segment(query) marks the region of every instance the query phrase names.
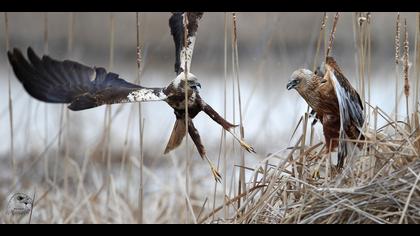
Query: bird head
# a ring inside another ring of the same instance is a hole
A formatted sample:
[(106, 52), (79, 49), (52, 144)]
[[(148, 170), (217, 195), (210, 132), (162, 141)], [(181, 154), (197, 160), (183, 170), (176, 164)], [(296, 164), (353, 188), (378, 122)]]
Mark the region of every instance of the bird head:
[(290, 79), (287, 84), (287, 88), (288, 90), (295, 89), (299, 91), (304, 85), (308, 81), (313, 77), (313, 72), (307, 69), (300, 69), (293, 72)]
[(196, 92), (198, 92), (198, 88), (201, 88), (201, 84), (198, 82), (197, 78), (194, 74), (190, 73), (189, 72), (187, 76), (184, 75), (186, 74), (182, 72), (177, 76), (173, 82), (174, 87), (178, 90), (180, 90), (184, 91), (185, 85), (186, 82), (189, 87), (189, 88)]
[(15, 193), (10, 199), (8, 204), (8, 208), (7, 212), (10, 214), (14, 215), (16, 214), (20, 215), (24, 215), (30, 212), (32, 205), (33, 202), (31, 198), (27, 195), (23, 193)]

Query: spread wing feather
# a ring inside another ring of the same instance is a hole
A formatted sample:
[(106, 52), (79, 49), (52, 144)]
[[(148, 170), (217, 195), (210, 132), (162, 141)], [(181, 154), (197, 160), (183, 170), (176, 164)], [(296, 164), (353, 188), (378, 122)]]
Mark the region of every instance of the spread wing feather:
[[(191, 61), (194, 47), (196, 35), (198, 27), (198, 21), (203, 17), (203, 12), (186, 12), (188, 13), (180, 12), (174, 12), (169, 20), (169, 24), (173, 38), (175, 46), (175, 71), (177, 75), (184, 71), (185, 71), (185, 61), (187, 61), (187, 68), (189, 72), (190, 70)], [(188, 22), (187, 27), (188, 31), (186, 47), (185, 48), (184, 33), (184, 14), (187, 14)]]
[(28, 57), (28, 61), (18, 48), (8, 52), (8, 59), (16, 76), (30, 95), (42, 101), (52, 103), (70, 103), (69, 108), (73, 110), (81, 110), (91, 108), (105, 104), (132, 102), (153, 101), (166, 99), (162, 88), (145, 88), (128, 82), (120, 78), (118, 74), (107, 72), (104, 68), (98, 67), (91, 67), (69, 60), (59, 61), (43, 55), (42, 59), (37, 56), (33, 49), (29, 47), (27, 51)]

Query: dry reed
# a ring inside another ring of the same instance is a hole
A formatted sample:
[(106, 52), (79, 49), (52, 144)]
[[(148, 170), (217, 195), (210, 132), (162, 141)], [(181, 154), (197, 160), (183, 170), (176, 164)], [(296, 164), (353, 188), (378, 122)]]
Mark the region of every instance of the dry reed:
[[(318, 145), (305, 148), (305, 162), (301, 162), (298, 145), (289, 151), (283, 151), (284, 155), (273, 154), (255, 167), (254, 171), (257, 181), (248, 183), (249, 186), (257, 186), (248, 196), (246, 211), (242, 214), (237, 213), (229, 217), (231, 223), (399, 223), (420, 223), (420, 218), (418, 214), (420, 207), (420, 199), (418, 181), (420, 174), (420, 161), (417, 156), (416, 149), (409, 144), (420, 138), (408, 133), (400, 133), (401, 130), (392, 131), (390, 126), (386, 132), (384, 126), (375, 130), (371, 130), (366, 134), (372, 139), (364, 142), (375, 151), (371, 154), (365, 154), (358, 152), (348, 159), (345, 170), (339, 174), (324, 158), (330, 158), (322, 153), (322, 147)], [(376, 115), (389, 120), (389, 116), (379, 109), (375, 109)], [(305, 176), (293, 171), (294, 166), (301, 166), (304, 170)], [(239, 200), (241, 195), (229, 200), (229, 204)], [(346, 140), (353, 143), (362, 142), (355, 140)], [(268, 163), (268, 168), (264, 168), (264, 163)], [(389, 127), (394, 121), (389, 121)], [(328, 173), (329, 167), (333, 172)]]
[[(144, 165), (144, 149), (143, 142), (144, 126), (142, 108), (142, 104), (140, 103), (138, 104), (139, 122), (139, 136), (140, 144), (139, 142), (140, 152), (140, 158), (139, 156), (140, 164), (139, 172), (140, 177), (139, 181), (140, 181), (138, 201), (139, 208), (139, 212), (138, 223), (143, 224), (143, 219), (144, 189), (143, 169)], [(139, 14), (140, 13), (136, 12), (136, 49), (137, 79), (136, 81), (139, 85), (141, 80), (140, 78), (141, 74), (142, 50), (142, 46), (140, 44), (140, 21)]]
[[(206, 207), (210, 200), (206, 197), (204, 202), (195, 196), (197, 189), (194, 180), (189, 180), (188, 165), (189, 155), (188, 144), (186, 151), (187, 158), (185, 186), (178, 165), (173, 157), (177, 180), (167, 183), (162, 179), (148, 166), (143, 166), (143, 142), (140, 140), (141, 150), (140, 159), (129, 154), (129, 120), (125, 137), (123, 159), (120, 172), (129, 187), (130, 178), (138, 175), (124, 173), (124, 163), (140, 169), (140, 192), (132, 197), (128, 188), (125, 191), (118, 187), (114, 176), (110, 173), (108, 181), (104, 181), (99, 177), (98, 164), (91, 161), (88, 149), (81, 164), (72, 158), (68, 145), (70, 141), (68, 128), (64, 140), (66, 144), (66, 174), (57, 175), (52, 184), (37, 193), (38, 198), (35, 204), (33, 223), (42, 222), (75, 223), (87, 222), (98, 223), (160, 223), (183, 222), (182, 213), (187, 203), (185, 222), (202, 223), (218, 222), (227, 223), (420, 223), (419, 211), (420, 207), (419, 185), (420, 167), (418, 156), (420, 149), (420, 142), (419, 122), (417, 110), (412, 110), (413, 129), (409, 130), (399, 127), (401, 123), (378, 107), (371, 106), (368, 98), (366, 105), (373, 113), (369, 122), (373, 128), (366, 130), (366, 135), (369, 139), (365, 141), (344, 140), (351, 143), (362, 142), (369, 146), (369, 152), (365, 147), (362, 151), (352, 150), (343, 172), (338, 173), (333, 165), (335, 159), (322, 153), (324, 147), (321, 142), (307, 145), (305, 139), (308, 114), (304, 115), (296, 128), (296, 133), (299, 137), (293, 147), (270, 155), (264, 159), (255, 167), (247, 167), (244, 162), (239, 165), (240, 171), (251, 170), (253, 174), (247, 183), (241, 176), (238, 182), (234, 172), (229, 186), (227, 173), (228, 159), (238, 154), (227, 155), (226, 137), (223, 132), (219, 156), (223, 154), (223, 199), (218, 206), (214, 200), (213, 207)], [(52, 136), (43, 152), (30, 159), (34, 161), (26, 165), (18, 179), (23, 182), (23, 175), (29, 178), (36, 166), (69, 124), (68, 111), (66, 116), (61, 117), (59, 130), (56, 136)], [(370, 58), (370, 32), (366, 24), (364, 33), (357, 36), (359, 49), (364, 48), (358, 63), (364, 62), (369, 75)], [(156, 199), (156, 205), (150, 206), (143, 202), (143, 174), (155, 181), (160, 189), (157, 193), (148, 192), (149, 196)], [(224, 118), (227, 112), (227, 64), (228, 59), (227, 34), (227, 14), (225, 14), (225, 35), (224, 64), (225, 73), (224, 96)], [(239, 78), (237, 35), (232, 35), (232, 59), (233, 79)], [(139, 43), (139, 19), (137, 14), (137, 49), (138, 75), (140, 78), (141, 47)], [(240, 96), (238, 79), (237, 86), (233, 83), (233, 105)], [(140, 112), (139, 127), (139, 137), (143, 139), (145, 123)], [(143, 217), (143, 204), (150, 209), (156, 209), (156, 213), (145, 211), (149, 217)], [(418, 78), (419, 51), (417, 44), (415, 70)], [(381, 119), (387, 123), (383, 126), (377, 125)], [(106, 156), (116, 154), (110, 148)], [(321, 24), (325, 28), (326, 13)], [(320, 47), (322, 40), (321, 36), (316, 44)], [(216, 198), (216, 184), (212, 195)], [(107, 159), (107, 170), (112, 169)], [(138, 202), (133, 204), (131, 200), (137, 198)], [(61, 187), (64, 181), (65, 185), (65, 192)], [(69, 34), (69, 45), (73, 37)], [(370, 18), (366, 14), (366, 23)], [(103, 213), (104, 206), (108, 210)], [(367, 90), (370, 95), (370, 85)], [(105, 188), (108, 194), (103, 194)]]
[[(16, 163), (14, 151), (14, 135), (13, 114), (13, 104), (12, 97), (11, 92), (12, 94), (11, 87), (11, 72), (9, 67), (8, 72), (8, 103), (9, 117), (10, 137), (10, 153), (11, 165), (13, 172), (13, 177), (15, 182), (16, 172)], [(5, 29), (5, 34), (6, 38), (5, 43), (6, 50), (7, 52), (10, 48), (10, 44), (9, 27), (8, 15), (5, 11), (4, 15)]]
[(407, 22), (405, 18), (404, 25), (404, 41), (403, 46), (404, 44), (403, 68), (404, 88), (404, 93), (406, 100), (406, 111), (407, 123), (410, 124), (409, 107), (409, 96), (410, 92), (409, 75), (409, 44), (408, 37)]
[[(235, 11), (232, 14), (232, 55), (233, 53), (232, 64), (233, 62), (232, 68), (233, 76), (236, 81), (237, 89), (238, 93), (237, 95), (238, 99), (239, 121), (240, 133), (240, 137), (243, 141), (244, 137), (244, 131), (242, 111), (241, 92), (240, 88), (239, 69), (238, 43), (237, 21), (237, 17)], [(239, 175), (238, 192), (239, 196), (242, 192), (246, 192), (245, 173), (245, 169), (242, 167), (245, 167), (245, 157), (244, 150), (240, 148), (240, 164)], [(240, 208), (240, 201), (238, 201), (238, 208)]]
[(398, 120), (398, 96), (399, 92), (398, 88), (399, 82), (398, 84), (399, 78), (398, 80), (399, 74), (399, 70), (400, 50), (400, 36), (401, 32), (400, 15), (398, 12), (397, 16), (396, 21), (395, 44), (395, 76), (396, 74), (395, 81), (395, 120)]

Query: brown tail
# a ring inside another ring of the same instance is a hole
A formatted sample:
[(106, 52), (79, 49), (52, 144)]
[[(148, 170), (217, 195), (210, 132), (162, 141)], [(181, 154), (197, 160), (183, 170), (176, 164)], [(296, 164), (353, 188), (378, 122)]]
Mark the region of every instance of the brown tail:
[[(340, 168), (343, 168), (344, 162), (344, 160), (347, 155), (347, 146), (346, 142), (340, 142), (340, 145), (338, 155), (338, 162), (337, 166)], [(361, 140), (361, 141), (366, 139), (366, 137), (362, 134), (360, 132), (354, 125), (350, 131), (353, 132), (349, 134), (351, 134), (351, 139), (357, 139)], [(364, 143), (360, 142), (358, 142), (355, 144), (359, 149), (363, 149)], [(368, 153), (370, 149), (368, 145), (367, 149)]]
[[(349, 138), (362, 141), (366, 139), (365, 137), (360, 131), (357, 127), (357, 125), (353, 123), (353, 125), (345, 132), (348, 134)], [(356, 145), (359, 149), (362, 149), (364, 145), (365, 144), (361, 142), (357, 142)]]
[[(363, 149), (364, 143), (361, 142), (356, 144), (357, 145), (359, 149)], [(366, 140), (365, 136), (362, 134), (360, 134), (360, 136), (359, 140), (362, 141)], [(369, 152), (369, 147), (367, 147), (368, 149)]]
[(186, 132), (185, 119), (177, 119), (175, 123), (169, 140), (165, 150), (164, 153), (165, 154), (166, 154), (178, 147), (181, 143), (186, 134)]

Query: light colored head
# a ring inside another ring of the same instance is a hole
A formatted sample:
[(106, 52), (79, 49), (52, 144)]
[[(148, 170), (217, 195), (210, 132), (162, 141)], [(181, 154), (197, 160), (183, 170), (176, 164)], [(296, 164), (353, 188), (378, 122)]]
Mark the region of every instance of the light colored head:
[[(201, 88), (201, 84), (198, 82), (197, 77), (193, 74), (188, 72), (187, 79), (188, 86), (192, 89), (196, 91), (198, 91), (198, 87)], [(184, 72), (182, 72), (174, 79), (173, 84), (175, 88), (183, 90), (186, 77)]]
[(33, 203), (32, 198), (30, 198), (27, 194), (21, 193), (15, 193), (10, 199), (8, 203), (7, 213), (9, 214), (16, 215), (25, 215), (29, 213), (31, 209)]
[(314, 74), (313, 72), (307, 69), (299, 69), (293, 72), (289, 81), (287, 84), (287, 88), (288, 90), (295, 89), (298, 91), (300, 91), (309, 80), (311, 80)]

